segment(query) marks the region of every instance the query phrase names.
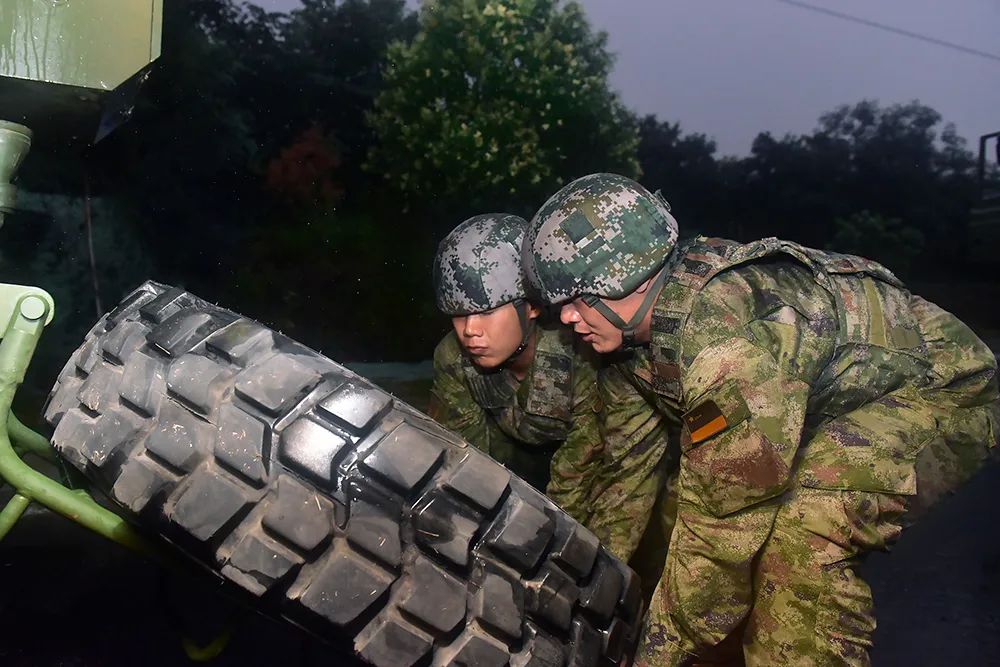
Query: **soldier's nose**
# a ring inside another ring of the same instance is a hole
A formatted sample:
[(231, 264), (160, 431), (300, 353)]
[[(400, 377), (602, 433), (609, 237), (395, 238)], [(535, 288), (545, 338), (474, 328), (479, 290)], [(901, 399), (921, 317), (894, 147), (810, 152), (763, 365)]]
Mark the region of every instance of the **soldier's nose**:
[(474, 315), (471, 315), (466, 317), (463, 333), (466, 337), (474, 337), (482, 335), (481, 327), (477, 326), (478, 321)]
[(579, 321), (580, 321), (580, 316), (576, 308), (571, 304), (566, 304), (561, 307), (560, 314), (560, 319), (563, 324), (570, 325)]

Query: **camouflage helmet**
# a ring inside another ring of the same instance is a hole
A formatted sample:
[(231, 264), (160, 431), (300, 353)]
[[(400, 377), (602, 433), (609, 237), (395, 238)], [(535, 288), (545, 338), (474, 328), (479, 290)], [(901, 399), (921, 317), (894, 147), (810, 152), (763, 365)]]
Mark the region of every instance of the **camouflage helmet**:
[(531, 221), (522, 251), (522, 261), (528, 283), (542, 302), (554, 304), (585, 295), (616, 299), (629, 295), (662, 266), (677, 243), (678, 229), (667, 202), (657, 193), (653, 194), (631, 179), (616, 174), (598, 173), (582, 177), (563, 187), (542, 206)]
[(460, 315), (483, 312), (525, 298), (526, 290), (520, 259), (520, 251), (527, 223), (523, 218), (510, 214), (495, 213), (475, 216), (461, 223), (440, 242), (434, 261), (433, 276), (437, 307), (445, 314)]

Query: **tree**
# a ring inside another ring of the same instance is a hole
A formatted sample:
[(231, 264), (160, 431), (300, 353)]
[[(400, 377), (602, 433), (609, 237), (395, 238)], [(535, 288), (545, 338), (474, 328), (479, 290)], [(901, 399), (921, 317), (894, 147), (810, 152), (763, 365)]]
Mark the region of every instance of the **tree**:
[(372, 132), (364, 120), (383, 84), (382, 76), (388, 45), (393, 42), (409, 43), (416, 32), (416, 14), (405, 7), (404, 0), (303, 0), (302, 5), (277, 24), (278, 42), (264, 50), (265, 58), (258, 57), (257, 84), (248, 81), (246, 87), (256, 89), (262, 98), (253, 108), (261, 109), (258, 136), (268, 155), (298, 139), (309, 127), (317, 127), (337, 140), (339, 157), (344, 163), (342, 178), (348, 194), (368, 188), (369, 182), (360, 167), (373, 142)]
[[(927, 274), (963, 263), (969, 212), (975, 196), (974, 160), (951, 125), (941, 126), (941, 114), (917, 101), (883, 107), (874, 101), (864, 100), (852, 106), (844, 105), (822, 116), (814, 133), (777, 139), (766, 133), (755, 138), (751, 155), (742, 162), (744, 182), (738, 205), (757, 236), (776, 235), (821, 248), (835, 238), (845, 239), (845, 225), (857, 228), (857, 220), (847, 223), (857, 211), (868, 211), (874, 220), (897, 220), (900, 227), (918, 231), (923, 240), (921, 270)], [(912, 246), (900, 250), (898, 262), (885, 258), (889, 265), (913, 263)], [(879, 249), (882, 254), (892, 251), (892, 246)]]
[(467, 213), (495, 207), (529, 214), (565, 180), (593, 171), (614, 171), (634, 176), (638, 173), (635, 121), (607, 85), (612, 59), (606, 48), (606, 33), (592, 31), (579, 4), (557, 0), (439, 0), (425, 3), (420, 14), (420, 30), (411, 44), (397, 43), (390, 46), (384, 88), (369, 119), (379, 141), (369, 155), (368, 166), (400, 192), (408, 205), (428, 205), (436, 209), (456, 207)]

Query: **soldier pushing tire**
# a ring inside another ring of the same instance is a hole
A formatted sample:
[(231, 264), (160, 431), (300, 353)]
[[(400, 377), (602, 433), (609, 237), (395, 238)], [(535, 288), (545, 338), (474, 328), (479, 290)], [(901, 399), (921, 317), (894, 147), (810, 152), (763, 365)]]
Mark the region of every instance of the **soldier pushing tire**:
[(594, 666), (619, 664), (627, 655), (638, 630), (640, 600), (637, 576), (599, 544), (598, 539), (525, 482), (426, 416), (338, 364), (260, 324), (176, 289), (148, 281), (99, 321), (59, 375), (44, 414), (55, 429), (52, 444), (136, 521), (155, 531), (251, 599), (262, 612), (286, 619), (334, 642), (349, 642), (361, 658), (377, 666), (436, 665)]

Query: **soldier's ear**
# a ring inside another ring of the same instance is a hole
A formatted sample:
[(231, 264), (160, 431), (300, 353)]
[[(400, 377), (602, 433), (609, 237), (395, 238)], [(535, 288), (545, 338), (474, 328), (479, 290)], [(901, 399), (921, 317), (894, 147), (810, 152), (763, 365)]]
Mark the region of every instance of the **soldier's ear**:
[(527, 302), (526, 314), (528, 319), (531, 320), (538, 318), (541, 314), (541, 309), (537, 306), (530, 302)]

